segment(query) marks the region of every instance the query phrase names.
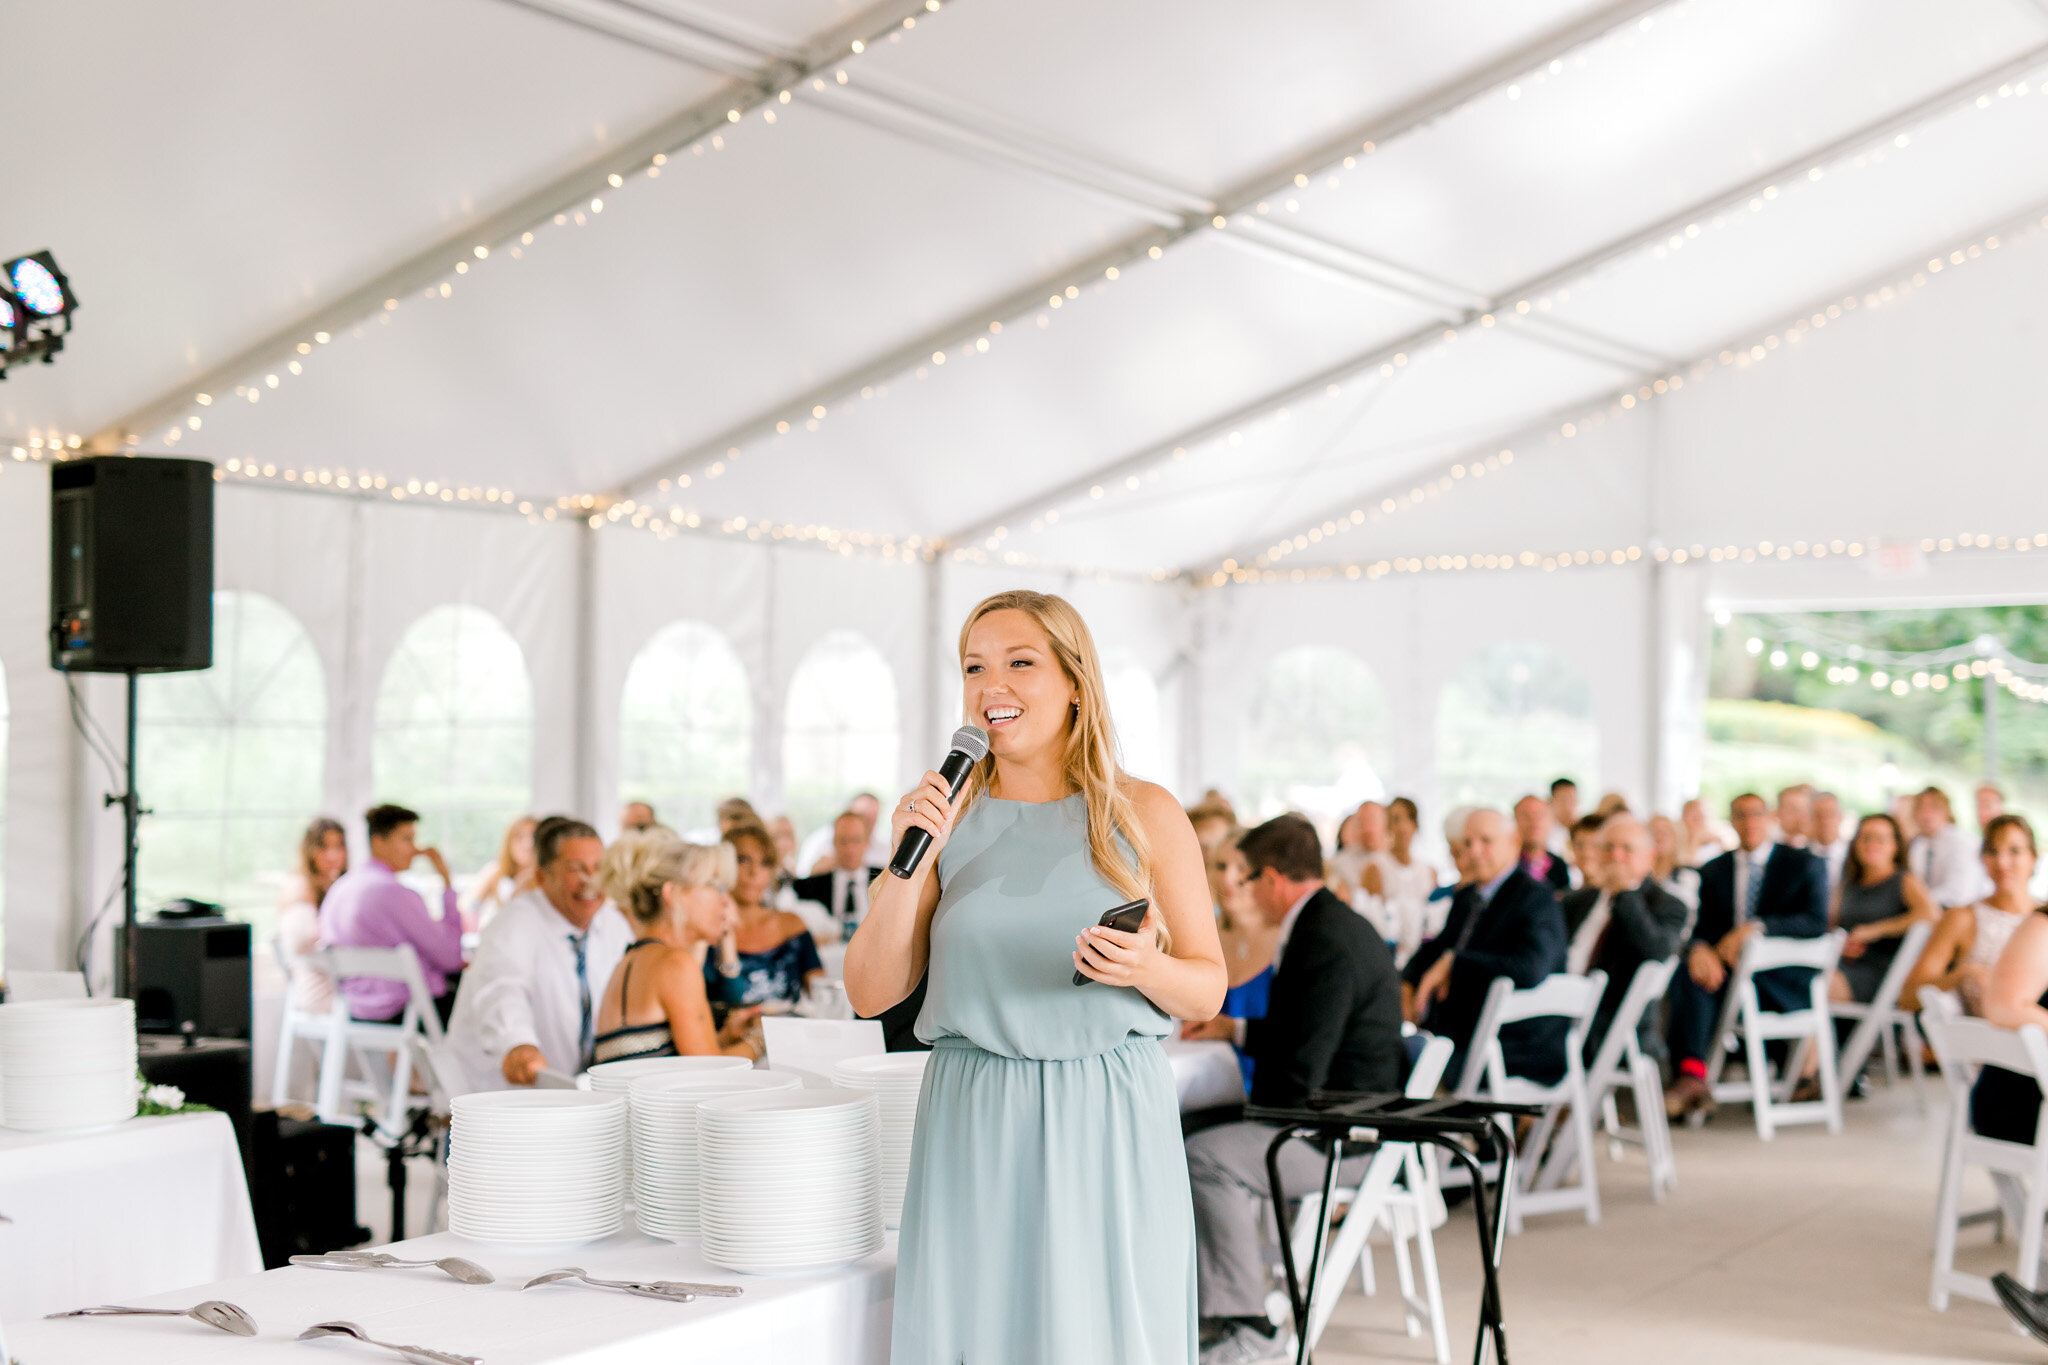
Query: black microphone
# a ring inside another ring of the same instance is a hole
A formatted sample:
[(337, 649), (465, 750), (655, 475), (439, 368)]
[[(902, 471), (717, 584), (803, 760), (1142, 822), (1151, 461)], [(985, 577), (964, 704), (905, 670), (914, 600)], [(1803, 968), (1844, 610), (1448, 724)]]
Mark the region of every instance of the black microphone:
[[(951, 749), (937, 771), (948, 785), (949, 799), (957, 798), (974, 766), (989, 754), (989, 738), (985, 730), (973, 725), (965, 725), (956, 730), (952, 738)], [(890, 873), (900, 879), (908, 879), (915, 871), (931, 843), (931, 834), (922, 827), (913, 826), (907, 829), (888, 868)]]

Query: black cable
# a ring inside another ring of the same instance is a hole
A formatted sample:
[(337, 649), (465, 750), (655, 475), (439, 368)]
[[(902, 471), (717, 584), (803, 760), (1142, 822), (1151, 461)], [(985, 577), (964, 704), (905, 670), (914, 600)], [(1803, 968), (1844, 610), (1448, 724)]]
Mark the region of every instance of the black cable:
[[(64, 671), (71, 718), (77, 733), (106, 769), (109, 783), (120, 788), (125, 795), (130, 783), (127, 765), (113, 756), (111, 742), (93, 719), (79, 694), (75, 676), (68, 669)], [(85, 979), (87, 994), (92, 994), (89, 961), (93, 936), (115, 901), (127, 888), (126, 856), (124, 851), (123, 870), (110, 887), (101, 905), (89, 920), (78, 942), (74, 955), (74, 963)]]
[(74, 954), (74, 964), (84, 978), (88, 997), (92, 994), (89, 966), (90, 947), (98, 925), (105, 918), (115, 899), (125, 888), (125, 870), (123, 876), (116, 879), (99, 908), (91, 918), (80, 939)]

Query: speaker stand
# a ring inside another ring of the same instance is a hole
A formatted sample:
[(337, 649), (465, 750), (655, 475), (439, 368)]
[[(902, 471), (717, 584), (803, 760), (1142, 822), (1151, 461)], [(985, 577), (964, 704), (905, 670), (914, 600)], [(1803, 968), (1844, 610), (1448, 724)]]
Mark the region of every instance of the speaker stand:
[(103, 799), (106, 806), (121, 805), (124, 834), (123, 911), (122, 927), (114, 965), (114, 995), (133, 998), (136, 975), (137, 871), (140, 810), (136, 779), (138, 736), (138, 672), (129, 669), (124, 675), (126, 680), (125, 791), (117, 796), (110, 793)]

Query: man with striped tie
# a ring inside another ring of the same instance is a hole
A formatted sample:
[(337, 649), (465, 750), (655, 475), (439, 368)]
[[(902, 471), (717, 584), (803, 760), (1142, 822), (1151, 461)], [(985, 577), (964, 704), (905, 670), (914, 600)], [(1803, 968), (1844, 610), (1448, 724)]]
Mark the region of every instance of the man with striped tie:
[[(1674, 1119), (1714, 1107), (1704, 1067), (1733, 970), (1749, 937), (1757, 933), (1781, 937), (1817, 938), (1828, 929), (1828, 881), (1825, 861), (1810, 852), (1773, 841), (1771, 810), (1759, 795), (1744, 792), (1731, 803), (1730, 816), (1739, 847), (1710, 861), (1701, 870), (1699, 911), (1684, 962), (1671, 987), (1670, 1047), (1677, 1074), (1666, 1096), (1667, 1113)], [(1760, 973), (1754, 979), (1760, 1005), (1768, 1011), (1803, 1009), (1809, 1001), (1810, 969), (1786, 968)]]

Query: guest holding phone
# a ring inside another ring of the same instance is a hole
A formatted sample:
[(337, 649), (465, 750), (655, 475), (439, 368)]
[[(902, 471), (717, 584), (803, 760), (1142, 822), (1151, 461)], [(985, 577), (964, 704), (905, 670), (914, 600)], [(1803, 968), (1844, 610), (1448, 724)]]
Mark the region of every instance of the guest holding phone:
[[(1205, 1020), (1216, 1013), (1226, 981), (1198, 840), (1183, 810), (1165, 790), (1121, 772), (1096, 648), (1081, 616), (1058, 596), (1016, 590), (987, 598), (970, 613), (960, 637), (965, 715), (990, 733), (990, 749), (955, 799), (934, 771), (896, 805), (891, 843), (915, 827), (931, 836), (930, 850), (908, 877), (882, 876), (846, 956), (846, 989), (857, 1012), (872, 1016), (905, 998), (930, 969), (917, 1035), (934, 1045), (921, 1099), (899, 1247), (891, 1359), (894, 1365), (956, 1365), (960, 1360), (1056, 1365), (1079, 1361), (1186, 1365), (1196, 1357), (1194, 1225), (1174, 1081), (1158, 1042), (1178, 1019)], [(1153, 904), (1137, 933), (1098, 925), (1102, 912), (1142, 898)]]

